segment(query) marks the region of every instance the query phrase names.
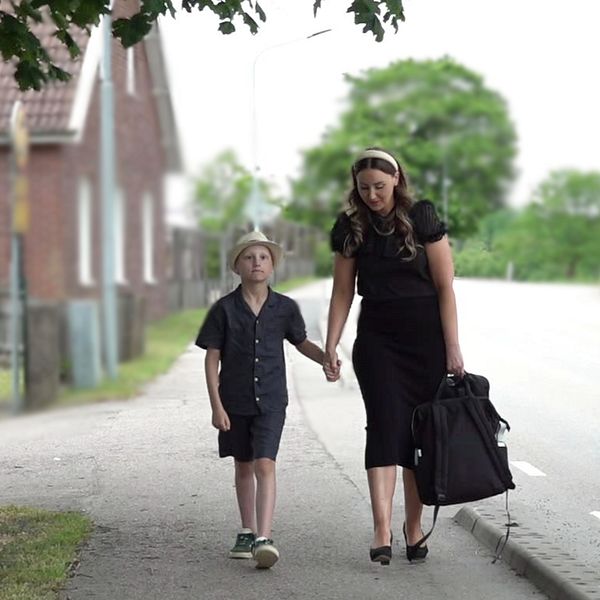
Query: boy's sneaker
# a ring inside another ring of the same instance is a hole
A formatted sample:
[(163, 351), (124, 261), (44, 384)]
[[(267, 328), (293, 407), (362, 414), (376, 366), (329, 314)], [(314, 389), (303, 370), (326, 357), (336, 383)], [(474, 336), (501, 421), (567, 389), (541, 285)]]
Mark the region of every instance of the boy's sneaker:
[(255, 535), (251, 529), (243, 528), (237, 535), (235, 544), (231, 549), (229, 553), (229, 558), (249, 559), (253, 557), (253, 547), (255, 540)]
[(253, 555), (256, 562), (256, 567), (263, 569), (272, 567), (276, 563), (279, 558), (279, 553), (272, 540), (267, 538), (260, 538), (255, 541), (253, 549)]

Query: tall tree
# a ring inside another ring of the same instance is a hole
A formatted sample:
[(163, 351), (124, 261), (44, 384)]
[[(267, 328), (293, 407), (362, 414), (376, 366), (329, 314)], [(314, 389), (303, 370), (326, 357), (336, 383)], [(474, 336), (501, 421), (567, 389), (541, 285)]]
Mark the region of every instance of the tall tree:
[[(56, 29), (55, 36), (69, 51), (73, 59), (80, 53), (79, 48), (72, 35), (72, 26), (88, 30), (99, 23), (102, 15), (110, 13), (110, 0), (65, 0), (45, 2), (41, 0), (0, 0), (0, 53), (5, 61), (16, 60), (15, 77), (21, 89), (39, 89), (48, 81), (69, 79), (69, 74), (55, 63), (42, 46), (36, 34), (35, 23), (49, 22)], [(180, 0), (180, 9), (189, 12), (206, 10), (215, 14), (219, 20), (218, 30), (224, 34), (233, 33), (240, 22), (255, 34), (259, 28), (259, 21), (266, 22), (267, 14), (256, 0)], [(363, 26), (363, 32), (371, 32), (379, 42), (384, 38), (386, 28), (398, 29), (398, 20), (404, 20), (403, 0), (352, 0), (346, 11), (354, 15), (355, 23)], [(126, 48), (140, 41), (150, 30), (152, 25), (160, 15), (177, 15), (173, 0), (141, 0), (139, 12), (128, 19), (116, 19), (113, 24), (113, 33)], [(315, 17), (322, 4), (322, 0), (311, 0)]]
[(533, 201), (499, 245), (500, 250), (513, 256), (517, 273), (535, 273), (534, 278), (539, 278), (538, 273), (543, 273), (546, 278), (575, 279), (597, 278), (600, 274), (600, 172), (584, 172), (567, 169), (552, 171), (534, 192)]
[[(208, 163), (202, 167), (195, 183), (195, 199), (198, 210), (200, 228), (210, 231), (221, 232), (230, 227), (245, 227), (252, 221), (253, 213), (257, 208), (252, 206), (252, 198), (253, 178), (251, 174), (240, 162), (234, 151), (230, 150), (225, 150)], [(274, 194), (268, 183), (262, 180), (257, 180), (258, 190), (262, 199), (260, 209), (262, 218), (271, 217), (280, 210), (281, 201)]]
[(545, 211), (548, 215), (556, 214), (561, 215), (567, 214), (594, 217), (600, 216), (600, 172), (583, 172), (571, 169), (553, 170), (548, 176), (538, 187), (534, 193), (533, 200), (544, 207)]
[(534, 192), (531, 203), (517, 213), (501, 211), (481, 221), (478, 236), (473, 237), (456, 255), (457, 274), (470, 276), (503, 276), (509, 264), (513, 265), (515, 278), (521, 280), (597, 280), (600, 275), (600, 173), (569, 170), (558, 170), (550, 173)]
[(195, 198), (200, 226), (204, 229), (217, 232), (223, 231), (228, 224), (235, 225), (245, 224), (248, 219), (245, 209), (246, 203), (250, 195), (252, 183), (252, 177), (249, 171), (242, 165), (232, 150), (225, 150), (212, 161), (202, 167), (195, 181)]
[(338, 124), (325, 133), (320, 145), (305, 152), (302, 176), (295, 184), (294, 202), (289, 211), (293, 216), (327, 227), (335, 213), (340, 210), (345, 192), (350, 184), (349, 165), (358, 151), (366, 146), (381, 146), (393, 152), (406, 168), (416, 196), (430, 198), (448, 219), (454, 236), (463, 238), (475, 230), (479, 219), (504, 205), (506, 187), (513, 179), (513, 162), (516, 152), (516, 134), (504, 99), (496, 92), (486, 87), (481, 76), (449, 58), (424, 61), (407, 60), (395, 62), (384, 68), (371, 69), (358, 76), (346, 76), (350, 88), (344, 111)]

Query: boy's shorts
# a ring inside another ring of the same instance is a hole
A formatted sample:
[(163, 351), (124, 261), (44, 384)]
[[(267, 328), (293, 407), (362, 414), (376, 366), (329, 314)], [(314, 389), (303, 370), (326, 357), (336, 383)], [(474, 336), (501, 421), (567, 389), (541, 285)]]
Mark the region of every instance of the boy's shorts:
[(236, 461), (247, 462), (261, 458), (276, 459), (286, 415), (285, 410), (254, 415), (241, 415), (229, 414), (231, 429), (226, 432), (220, 431), (218, 436), (219, 456), (224, 457), (233, 456)]

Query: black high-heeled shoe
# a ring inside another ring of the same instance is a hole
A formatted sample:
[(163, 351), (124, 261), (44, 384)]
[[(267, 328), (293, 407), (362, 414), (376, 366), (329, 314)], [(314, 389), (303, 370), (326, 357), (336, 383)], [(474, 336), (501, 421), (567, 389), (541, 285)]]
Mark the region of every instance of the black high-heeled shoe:
[(369, 552), (370, 556), (370, 560), (373, 562), (378, 562), (382, 565), (385, 566), (389, 565), (392, 557), (392, 551), (393, 533), (391, 533), (390, 538), (390, 545), (381, 546), (376, 548), (370, 548)]
[(421, 560), (425, 558), (428, 553), (428, 549), (427, 545), (423, 545), (429, 535), (423, 537), (416, 543), (409, 546), (406, 531), (405, 524), (403, 524), (403, 533), (406, 546), (406, 555), (407, 559), (411, 562), (414, 560)]

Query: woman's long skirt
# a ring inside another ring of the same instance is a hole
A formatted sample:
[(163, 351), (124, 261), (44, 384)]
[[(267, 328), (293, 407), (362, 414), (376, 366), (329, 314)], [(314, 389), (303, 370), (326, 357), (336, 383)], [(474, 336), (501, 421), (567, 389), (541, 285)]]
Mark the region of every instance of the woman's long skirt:
[(411, 424), (413, 409), (419, 404), (432, 400), (442, 378), (446, 373), (446, 354), (437, 296), (429, 296), (380, 301), (363, 299), (357, 326), (357, 335), (353, 349), (353, 365), (360, 387), (366, 411), (366, 436), (365, 465), (367, 469), (378, 466), (399, 465), (412, 469), (414, 462), (414, 446), (412, 441)]

